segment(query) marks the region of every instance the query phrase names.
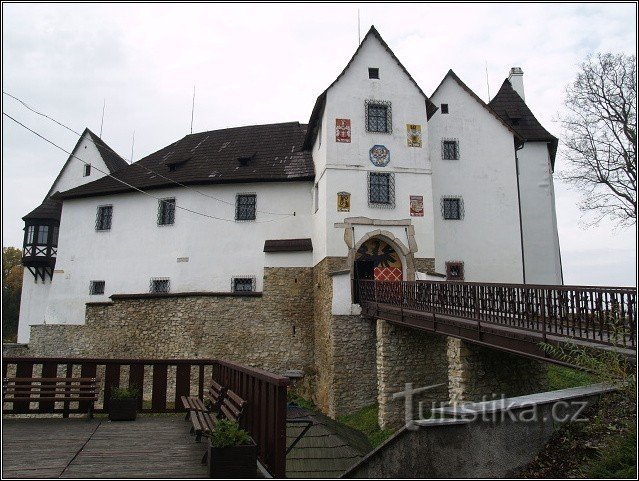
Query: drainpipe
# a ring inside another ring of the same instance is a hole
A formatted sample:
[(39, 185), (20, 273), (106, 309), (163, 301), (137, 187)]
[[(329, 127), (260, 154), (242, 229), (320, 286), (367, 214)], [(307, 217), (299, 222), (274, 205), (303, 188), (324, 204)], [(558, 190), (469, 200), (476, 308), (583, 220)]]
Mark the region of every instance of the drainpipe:
[(521, 248), (522, 264), (523, 284), (526, 284), (526, 274), (525, 265), (524, 246), (523, 229), (522, 216), (521, 201), (520, 184), (519, 175), (520, 177), (519, 162), (517, 152), (523, 148), (525, 143), (525, 139), (519, 146), (515, 145), (515, 155), (516, 173), (517, 183), (518, 205), (519, 218), (520, 236)]

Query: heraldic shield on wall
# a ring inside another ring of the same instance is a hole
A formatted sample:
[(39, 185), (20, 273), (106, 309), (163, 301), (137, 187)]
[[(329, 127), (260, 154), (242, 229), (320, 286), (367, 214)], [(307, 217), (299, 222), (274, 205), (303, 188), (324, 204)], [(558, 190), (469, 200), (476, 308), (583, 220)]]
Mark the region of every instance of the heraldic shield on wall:
[(409, 147), (422, 147), (422, 140), (421, 125), (417, 124), (407, 124), (407, 141)]
[(350, 212), (350, 193), (346, 192), (339, 192), (337, 195), (337, 211), (340, 212)]
[(369, 156), (372, 164), (378, 167), (383, 167), (387, 165), (390, 161), (390, 152), (385, 146), (381, 145), (375, 145), (370, 149)]
[(336, 119), (335, 133), (336, 137), (336, 142), (351, 143), (351, 119)]

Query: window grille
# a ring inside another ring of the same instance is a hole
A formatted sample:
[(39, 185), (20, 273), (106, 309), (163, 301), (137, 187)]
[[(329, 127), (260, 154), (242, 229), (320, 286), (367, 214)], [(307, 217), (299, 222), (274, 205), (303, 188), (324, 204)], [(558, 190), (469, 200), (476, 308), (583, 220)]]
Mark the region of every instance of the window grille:
[(369, 79), (379, 79), (379, 68), (368, 68), (369, 75)]
[(441, 113), (443, 114), (447, 114), (449, 113), (448, 104), (441, 104)]
[(112, 215), (113, 205), (107, 205), (105, 206), (99, 206), (97, 210), (96, 225), (96, 231), (104, 231), (112, 229), (111, 228)]
[(85, 164), (84, 167), (84, 176), (90, 176), (91, 170), (91, 165), (89, 164)]
[(90, 281), (90, 295), (103, 295), (105, 290), (105, 282), (106, 281), (103, 280), (99, 281)]
[(391, 133), (392, 131), (392, 115), (391, 102), (387, 101), (371, 100), (365, 100), (365, 124), (368, 132)]
[(441, 200), (441, 209), (443, 218), (447, 220), (461, 220), (464, 215), (464, 210), (463, 201), (461, 197), (443, 197)]
[(256, 279), (254, 276), (248, 276), (244, 277), (236, 277), (232, 278), (232, 285), (231, 287), (233, 292), (251, 292), (255, 291)]
[(157, 219), (158, 225), (173, 225), (175, 220), (175, 212), (176, 202), (175, 198), (168, 198), (166, 199), (162, 199), (158, 201), (158, 217)]
[(395, 192), (394, 173), (368, 172), (368, 199), (369, 207), (390, 208), (395, 208)]
[(256, 194), (238, 194), (236, 197), (236, 215), (235, 219), (239, 221), (248, 221), (256, 219)]
[(455, 261), (455, 262), (445, 262), (446, 268), (446, 272), (447, 280), (458, 281), (464, 281), (464, 262)]
[(152, 278), (150, 281), (150, 293), (166, 293), (170, 292), (170, 282), (169, 278)]
[(442, 160), (459, 160), (459, 145), (457, 140), (442, 140)]
[(46, 245), (48, 242), (48, 233), (49, 227), (45, 225), (39, 225), (38, 228), (37, 240), (37, 244), (42, 245)]

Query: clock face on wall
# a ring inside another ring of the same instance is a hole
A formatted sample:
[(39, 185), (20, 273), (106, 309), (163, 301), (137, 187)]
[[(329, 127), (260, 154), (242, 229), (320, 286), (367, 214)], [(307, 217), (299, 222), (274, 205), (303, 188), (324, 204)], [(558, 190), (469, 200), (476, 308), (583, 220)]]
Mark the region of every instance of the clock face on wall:
[(370, 160), (375, 166), (379, 167), (383, 167), (387, 165), (390, 161), (390, 152), (385, 146), (381, 145), (375, 145), (370, 149), (369, 156)]

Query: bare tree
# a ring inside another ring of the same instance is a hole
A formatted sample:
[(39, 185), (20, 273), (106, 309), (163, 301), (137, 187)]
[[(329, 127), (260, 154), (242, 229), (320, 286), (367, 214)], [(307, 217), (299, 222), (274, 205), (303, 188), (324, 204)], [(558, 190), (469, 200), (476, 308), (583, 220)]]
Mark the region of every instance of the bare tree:
[(581, 67), (575, 82), (567, 87), (565, 105), (567, 112), (560, 118), (564, 133), (564, 153), (569, 165), (560, 177), (582, 192), (583, 198), (579, 206), (583, 213), (592, 213), (590, 225), (596, 225), (604, 218), (610, 218), (619, 225), (636, 225), (636, 79), (635, 75), (636, 57), (632, 55), (606, 53), (588, 57)]

